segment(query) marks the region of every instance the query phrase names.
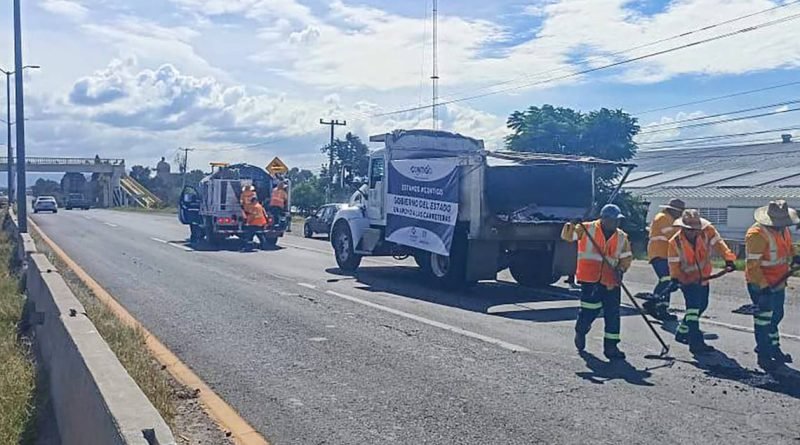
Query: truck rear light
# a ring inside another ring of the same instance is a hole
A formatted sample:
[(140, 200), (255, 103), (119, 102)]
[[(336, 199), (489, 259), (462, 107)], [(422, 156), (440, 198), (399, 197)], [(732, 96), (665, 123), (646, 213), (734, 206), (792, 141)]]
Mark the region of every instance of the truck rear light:
[(230, 225), (234, 223), (233, 219), (229, 217), (219, 217), (217, 221), (219, 225)]

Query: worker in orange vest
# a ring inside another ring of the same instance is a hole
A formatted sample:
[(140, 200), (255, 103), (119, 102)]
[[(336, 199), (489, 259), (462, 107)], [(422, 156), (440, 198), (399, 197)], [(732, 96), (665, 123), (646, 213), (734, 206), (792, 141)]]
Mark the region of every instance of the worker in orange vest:
[(712, 273), (712, 247), (724, 258), (727, 272), (735, 271), (734, 261), (736, 257), (710, 222), (700, 217), (698, 210), (690, 209), (684, 211), (681, 217), (673, 223), (680, 230), (669, 240), (668, 255), (669, 268), (674, 290), (680, 287), (686, 301), (686, 311), (683, 319), (676, 332), (676, 341), (689, 345), (691, 353), (699, 354), (711, 351), (714, 348), (706, 344), (699, 328), (699, 319), (708, 306), (710, 290), (708, 278)]
[(254, 185), (244, 185), (242, 189), (240, 200), (241, 207), (244, 209), (249, 207), (255, 196), (257, 201), (257, 194)]
[(248, 206), (243, 209), (243, 216), (245, 220), (245, 224), (243, 228), (243, 250), (248, 251), (252, 250), (252, 238), (258, 234), (259, 241), (264, 245), (263, 238), (260, 234), (266, 227), (269, 223), (268, 217), (262, 205), (258, 202), (257, 198), (253, 196)]
[(270, 209), (270, 213), (272, 213), (276, 220), (280, 219), (287, 210), (288, 200), (288, 193), (286, 189), (286, 183), (283, 181), (279, 181), (275, 188), (272, 191), (269, 205)]
[(754, 325), (758, 365), (763, 369), (769, 371), (782, 364), (792, 362), (792, 357), (781, 350), (780, 341), (779, 325), (784, 315), (785, 287), (791, 267), (800, 263), (800, 258), (796, 254), (788, 227), (800, 223), (800, 219), (796, 210), (789, 207), (785, 200), (778, 200), (756, 210), (754, 216), (756, 222), (747, 232), (745, 240), (746, 254), (746, 278), (748, 290), (757, 307), (754, 317)]
[(679, 228), (673, 225), (674, 221), (680, 217), (685, 208), (685, 202), (679, 199), (672, 199), (665, 205), (660, 206), (661, 210), (655, 216), (651, 223), (649, 231), (648, 252), (649, 261), (658, 278), (657, 283), (653, 291), (654, 299), (648, 300), (642, 305), (646, 313), (659, 320), (666, 321), (674, 321), (678, 318), (668, 312), (672, 291), (670, 271), (667, 259), (669, 240), (678, 232)]
[(576, 325), (574, 343), (579, 352), (584, 351), (586, 344), (586, 336), (593, 322), (602, 310), (604, 317), (604, 355), (610, 360), (625, 359), (625, 354), (617, 348), (620, 341), (620, 313), (622, 276), (630, 267), (632, 260), (632, 253), (627, 234), (618, 227), (624, 216), (618, 206), (610, 204), (602, 208), (599, 219), (590, 223), (582, 224), (566, 223), (562, 230), (561, 237), (566, 241), (578, 243), (578, 257), (576, 277), (581, 286), (581, 303)]

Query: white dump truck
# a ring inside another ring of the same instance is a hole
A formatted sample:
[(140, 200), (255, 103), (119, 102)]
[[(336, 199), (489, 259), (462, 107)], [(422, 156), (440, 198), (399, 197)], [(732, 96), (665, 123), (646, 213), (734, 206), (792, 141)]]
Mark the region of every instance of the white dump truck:
[(508, 268), (517, 282), (527, 286), (540, 286), (554, 283), (562, 276), (573, 274), (576, 266), (576, 246), (559, 239), (563, 222), (587, 217), (591, 213), (595, 199), (595, 176), (598, 169), (630, 169), (634, 166), (593, 158), (485, 150), (481, 140), (441, 131), (410, 130), (370, 137), (370, 141), (384, 144), (383, 148), (371, 153), (368, 180), (336, 215), (330, 237), (340, 270), (354, 272), (364, 256), (412, 256), (425, 273), (443, 285), (454, 287), (472, 284), (480, 280), (496, 279), (498, 272)]

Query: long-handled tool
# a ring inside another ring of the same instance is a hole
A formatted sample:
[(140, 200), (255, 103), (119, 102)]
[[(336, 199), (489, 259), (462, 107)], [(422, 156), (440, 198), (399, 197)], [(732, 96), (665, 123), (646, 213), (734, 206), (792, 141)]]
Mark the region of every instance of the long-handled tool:
[[(634, 297), (635, 298), (643, 300), (658, 300), (662, 298), (669, 292), (673, 292), (677, 290), (677, 288), (668, 287), (658, 294), (654, 294), (649, 292), (643, 292), (635, 294)], [(707, 277), (703, 277), (700, 279), (700, 283), (709, 281), (720, 278), (732, 272), (724, 268), (723, 270), (715, 274), (713, 274)]]
[[(638, 303), (621, 279), (619, 279), (619, 284), (628, 298), (635, 307), (662, 347), (660, 354), (656, 357), (652, 356), (645, 356), (645, 358), (654, 358), (675, 360), (674, 358), (666, 356), (669, 352), (670, 348), (647, 317), (643, 309)], [(589, 230), (581, 223), (584, 233), (599, 253), (604, 263), (613, 270), (616, 271), (615, 267), (606, 256), (604, 252), (589, 232)]]
[(789, 271), (781, 277), (775, 285), (770, 286), (770, 290), (777, 290), (787, 282), (789, 278), (790, 278), (796, 273), (800, 270), (800, 266), (794, 266), (796, 267), (791, 267)]

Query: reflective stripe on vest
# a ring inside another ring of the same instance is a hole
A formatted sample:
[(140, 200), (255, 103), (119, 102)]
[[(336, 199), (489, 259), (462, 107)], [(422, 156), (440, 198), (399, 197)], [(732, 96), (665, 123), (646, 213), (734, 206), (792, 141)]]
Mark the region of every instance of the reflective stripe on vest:
[[(791, 263), (791, 256), (779, 257), (779, 250), (777, 241), (771, 230), (759, 224), (760, 232), (767, 239), (769, 246), (768, 252), (769, 254), (769, 259), (763, 259), (763, 255), (761, 258), (761, 266), (766, 267), (778, 266), (783, 265), (787, 265)], [(785, 239), (786, 229), (784, 229), (783, 235)]]
[[(690, 262), (685, 253), (683, 243), (685, 238), (687, 243), (690, 242), (684, 236), (680, 236), (676, 241), (676, 248), (678, 252), (682, 271), (687, 274), (698, 274), (702, 276), (703, 272), (711, 266), (709, 251), (710, 247), (709, 243), (703, 233), (700, 233), (697, 240), (695, 242), (695, 248), (693, 249), (694, 263)], [(705, 258), (698, 259), (698, 255), (702, 246), (706, 246)]]
[[(601, 253), (597, 252), (595, 245), (591, 240), (598, 241), (598, 224), (593, 223), (587, 228), (585, 225), (584, 228), (588, 234), (590, 239), (585, 244), (585, 249), (578, 251), (578, 260), (586, 260), (604, 262)], [(616, 234), (618, 239), (616, 249), (612, 256), (606, 256), (606, 259), (612, 267), (616, 267), (623, 252), (625, 239), (623, 233), (617, 229)], [(613, 238), (613, 234), (611, 239), (605, 241), (607, 243)]]

